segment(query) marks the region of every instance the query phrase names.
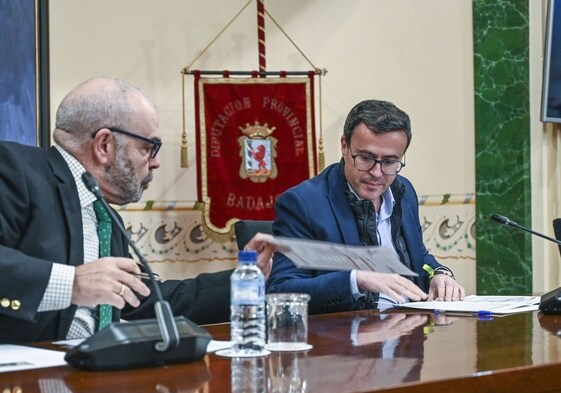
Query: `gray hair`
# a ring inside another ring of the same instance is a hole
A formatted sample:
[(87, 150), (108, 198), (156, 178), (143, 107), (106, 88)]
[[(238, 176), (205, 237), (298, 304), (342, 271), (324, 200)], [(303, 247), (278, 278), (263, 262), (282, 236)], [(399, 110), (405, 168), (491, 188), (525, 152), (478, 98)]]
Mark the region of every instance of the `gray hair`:
[(406, 150), (410, 143), (412, 138), (410, 119), (408, 115), (390, 102), (378, 100), (366, 100), (359, 103), (352, 108), (345, 121), (344, 128), (344, 140), (349, 147), (351, 138), (357, 126), (363, 123), (371, 131), (375, 133), (381, 133), (402, 131), (406, 134), (407, 140)]
[(65, 96), (58, 108), (56, 114), (56, 128), (53, 136), (56, 142), (65, 147), (75, 148), (85, 142), (94, 133), (102, 128), (107, 127), (127, 128), (131, 121), (134, 114), (134, 110), (129, 99), (138, 94), (144, 97), (155, 108), (154, 104), (143, 91), (121, 80), (110, 78), (95, 78), (82, 83)]

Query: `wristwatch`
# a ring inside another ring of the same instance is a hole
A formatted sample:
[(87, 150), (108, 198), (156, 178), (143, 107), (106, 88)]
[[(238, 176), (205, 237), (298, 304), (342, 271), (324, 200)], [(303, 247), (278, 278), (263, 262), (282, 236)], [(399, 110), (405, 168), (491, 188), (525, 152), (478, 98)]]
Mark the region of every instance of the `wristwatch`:
[(448, 276), (455, 280), (455, 278), (452, 272), (449, 268), (442, 266), (440, 266), (434, 269), (434, 275), (443, 274)]

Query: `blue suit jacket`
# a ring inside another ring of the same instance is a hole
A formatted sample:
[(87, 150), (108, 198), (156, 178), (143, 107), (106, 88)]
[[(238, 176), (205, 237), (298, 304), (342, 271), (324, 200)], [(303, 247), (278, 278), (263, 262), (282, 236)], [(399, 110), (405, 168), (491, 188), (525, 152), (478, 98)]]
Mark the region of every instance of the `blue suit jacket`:
[[(340, 163), (330, 166), (317, 176), (286, 191), (278, 198), (275, 209), (276, 214), (272, 230), (276, 236), (303, 238), (353, 245), (361, 245), (356, 221), (344, 190), (346, 185)], [(309, 313), (323, 313), (357, 309), (361, 306), (352, 296), (349, 271), (327, 271), (298, 269), (291, 260), (280, 253), (276, 253), (272, 271), (267, 283), (267, 292), (302, 292), (311, 294)], [(401, 200), (402, 212), (402, 232), (411, 261), (411, 268), (420, 275), (413, 280), (424, 292), (428, 291), (429, 279), (422, 267), (425, 263), (435, 268), (440, 265), (424, 246), (419, 218), (418, 197), (411, 183), (402, 176), (397, 176), (405, 189)]]

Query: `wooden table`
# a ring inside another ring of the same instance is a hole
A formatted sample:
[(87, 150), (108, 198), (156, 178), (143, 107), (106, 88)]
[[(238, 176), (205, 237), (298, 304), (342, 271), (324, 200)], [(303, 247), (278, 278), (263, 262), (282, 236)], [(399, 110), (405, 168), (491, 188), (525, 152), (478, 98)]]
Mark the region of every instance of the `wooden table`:
[[(240, 359), (233, 360), (210, 354), (203, 359), (194, 363), (135, 370), (107, 372), (80, 371), (67, 366), (0, 374), (0, 392), (211, 392), (232, 392), (232, 374), (236, 377), (248, 392), (252, 385), (259, 392), (416, 392), (538, 392), (561, 391), (561, 320), (561, 316), (544, 316), (537, 312), (491, 318), (461, 317), (445, 314), (435, 315), (430, 313), (400, 312), (385, 314), (368, 311), (311, 316), (309, 322), (309, 341), (314, 348), (306, 352), (288, 353), (274, 353), (264, 358)], [(229, 324), (205, 326), (216, 340), (229, 340)], [(47, 390), (47, 385), (55, 390)]]

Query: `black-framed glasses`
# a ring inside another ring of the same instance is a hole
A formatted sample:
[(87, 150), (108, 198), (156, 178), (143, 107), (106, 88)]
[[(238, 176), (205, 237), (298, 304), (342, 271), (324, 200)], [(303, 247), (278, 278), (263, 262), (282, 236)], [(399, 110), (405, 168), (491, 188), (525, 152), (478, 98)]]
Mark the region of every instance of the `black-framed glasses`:
[[(114, 127), (103, 127), (113, 132), (123, 134), (143, 141), (152, 145), (150, 152), (150, 156), (152, 159), (156, 157), (162, 145), (162, 140), (155, 138), (149, 138), (129, 131)], [(91, 134), (93, 139), (99, 130)]]
[(399, 160), (385, 159), (379, 160), (368, 154), (353, 154), (349, 146), (354, 165), (357, 169), (361, 171), (370, 171), (377, 165), (375, 164), (380, 164), (380, 167), (383, 174), (388, 175), (395, 175), (399, 173), (401, 169), (405, 166), (405, 163), (400, 162)]

